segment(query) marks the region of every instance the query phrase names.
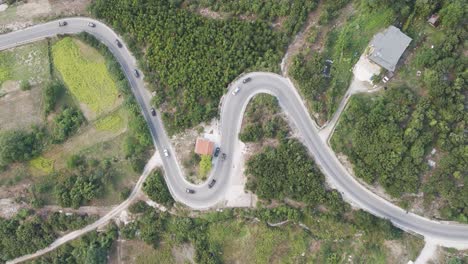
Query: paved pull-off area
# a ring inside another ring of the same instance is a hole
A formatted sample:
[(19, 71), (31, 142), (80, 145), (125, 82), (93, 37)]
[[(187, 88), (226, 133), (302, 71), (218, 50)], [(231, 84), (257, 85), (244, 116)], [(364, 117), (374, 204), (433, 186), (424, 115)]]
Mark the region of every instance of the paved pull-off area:
[[(435, 221), (407, 212), (376, 195), (359, 184), (343, 167), (330, 147), (319, 135), (317, 126), (310, 117), (299, 95), (289, 80), (276, 74), (259, 72), (247, 74), (253, 80), (244, 85), (240, 79), (234, 83), (233, 87), (240, 86), (240, 91), (234, 96), (230, 90), (223, 99), (221, 110), (221, 150), (228, 155), (225, 161), (218, 160), (209, 180), (201, 185), (194, 185), (186, 181), (181, 172), (178, 162), (174, 157), (171, 145), (159, 115), (153, 117), (150, 112), (150, 104), (151, 94), (145, 89), (142, 78), (136, 78), (133, 74), (136, 64), (136, 60), (125, 46), (118, 48), (114, 41), (119, 37), (111, 28), (100, 22), (92, 19), (76, 17), (63, 19), (69, 22), (67, 26), (59, 27), (58, 21), (49, 22), (11, 33), (0, 35), (0, 51), (26, 43), (61, 34), (74, 34), (85, 31), (93, 35), (107, 46), (120, 63), (149, 127), (155, 146), (161, 155), (167, 184), (174, 199), (194, 209), (206, 209), (223, 204), (233, 176), (233, 158), (239, 142), (238, 136), (244, 112), (250, 99), (257, 94), (266, 93), (276, 96), (289, 119), (301, 135), (306, 146), (331, 185), (342, 193), (346, 201), (377, 216), (391, 220), (394, 224), (404, 230), (422, 235), (428, 241), (445, 246), (461, 248), (468, 248), (468, 225)], [(107, 222), (128, 206), (138, 192), (154, 164), (150, 161), (129, 198), (95, 223), (57, 239), (52, 245), (33, 254), (17, 258), (9, 263), (16, 263), (36, 257), (51, 251), (59, 246), (88, 232)], [(207, 188), (212, 177), (218, 181), (212, 189)], [(186, 193), (186, 187), (195, 190), (194, 194)], [(169, 157), (164, 157), (163, 149), (168, 149)], [(89, 21), (95, 23), (97, 27), (93, 28), (88, 26)]]

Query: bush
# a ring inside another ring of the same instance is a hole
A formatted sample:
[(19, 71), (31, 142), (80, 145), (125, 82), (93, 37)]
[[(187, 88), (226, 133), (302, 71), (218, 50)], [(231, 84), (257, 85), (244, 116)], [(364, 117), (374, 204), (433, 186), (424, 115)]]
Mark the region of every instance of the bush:
[(202, 155), (200, 162), (199, 169), (199, 173), (202, 178), (206, 178), (206, 176), (211, 169), (212, 166), (211, 157), (212, 159), (211, 155)]
[(74, 108), (66, 108), (60, 112), (54, 119), (53, 136), (53, 141), (56, 143), (60, 143), (66, 140), (69, 136), (73, 135), (85, 120), (84, 116), (78, 109)]
[(9, 131), (0, 133), (0, 167), (9, 165), (10, 163), (20, 161), (26, 161), (38, 155), (42, 151), (44, 138), (45, 136), (43, 130), (35, 126), (31, 132), (20, 131)]
[(65, 88), (62, 83), (58, 82), (52, 82), (47, 85), (43, 91), (44, 111), (47, 116), (50, 112), (54, 111), (55, 107), (57, 101), (65, 90)]
[(174, 201), (165, 182), (162, 172), (160, 170), (156, 170), (151, 174), (143, 184), (143, 190), (148, 196), (151, 200), (169, 207), (173, 205)]
[(116, 172), (110, 165), (110, 163), (106, 162), (99, 163), (99, 162), (92, 160), (88, 160), (78, 167), (78, 171), (73, 172), (69, 175), (60, 174), (55, 178), (56, 183), (54, 187), (54, 193), (56, 198), (61, 206), (77, 208), (93, 199), (103, 195), (104, 193), (104, 185), (110, 182), (111, 178), (115, 176)]
[(129, 211), (134, 214), (143, 213), (151, 209), (151, 208), (146, 202), (140, 200), (130, 205), (129, 210)]
[(20, 89), (23, 91), (27, 91), (31, 89), (31, 86), (28, 80), (24, 80), (20, 81)]

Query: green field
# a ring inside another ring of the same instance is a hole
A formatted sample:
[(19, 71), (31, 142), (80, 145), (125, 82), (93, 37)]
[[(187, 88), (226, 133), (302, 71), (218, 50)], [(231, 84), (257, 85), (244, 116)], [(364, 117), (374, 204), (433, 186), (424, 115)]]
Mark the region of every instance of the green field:
[(30, 161), (30, 165), (34, 168), (39, 170), (45, 173), (52, 173), (54, 169), (54, 160), (45, 158), (41, 156), (35, 158)]
[(101, 131), (118, 132), (122, 130), (126, 125), (126, 122), (123, 111), (116, 111), (100, 119), (95, 122), (95, 127), (96, 129)]
[(76, 41), (71, 38), (67, 37), (53, 45), (52, 52), (54, 64), (68, 88), (76, 99), (87, 107), (96, 117), (114, 108), (116, 105), (118, 97), (118, 92), (114, 81), (107, 69), (106, 64), (102, 57), (98, 54), (95, 56), (89, 56), (86, 52), (94, 52), (93, 49), (80, 49)]

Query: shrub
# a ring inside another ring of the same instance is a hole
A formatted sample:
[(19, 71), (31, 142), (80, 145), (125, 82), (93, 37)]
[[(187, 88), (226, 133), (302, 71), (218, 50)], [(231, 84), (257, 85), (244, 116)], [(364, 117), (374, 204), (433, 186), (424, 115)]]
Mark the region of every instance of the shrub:
[(202, 155), (199, 166), (199, 173), (202, 178), (206, 178), (206, 176), (211, 169), (212, 166), (211, 157), (212, 159), (211, 155)]
[(160, 170), (156, 170), (151, 174), (143, 184), (143, 190), (149, 197), (149, 198), (158, 203), (162, 204), (166, 206), (172, 206), (174, 201), (164, 180), (162, 172)]

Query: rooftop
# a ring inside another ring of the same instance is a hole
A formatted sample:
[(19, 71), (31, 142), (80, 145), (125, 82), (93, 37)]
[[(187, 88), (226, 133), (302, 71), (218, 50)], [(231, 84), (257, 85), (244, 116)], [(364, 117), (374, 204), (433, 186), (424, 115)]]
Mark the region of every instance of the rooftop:
[(368, 58), (382, 67), (388, 70), (393, 72), (395, 69), (399, 59), (412, 40), (412, 39), (403, 33), (397, 28), (392, 25), (383, 32), (376, 34), (370, 44), (371, 52)]
[(200, 138), (199, 137), (196, 141), (195, 149), (195, 153), (202, 155), (212, 155), (214, 147), (214, 143), (206, 139)]

